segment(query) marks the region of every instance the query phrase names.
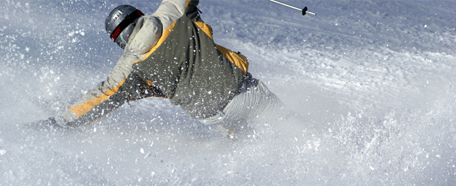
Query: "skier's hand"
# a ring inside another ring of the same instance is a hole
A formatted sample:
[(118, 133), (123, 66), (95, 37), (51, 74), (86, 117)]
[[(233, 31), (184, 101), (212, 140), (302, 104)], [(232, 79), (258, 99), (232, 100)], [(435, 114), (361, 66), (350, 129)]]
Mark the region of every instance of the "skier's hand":
[(59, 117), (50, 117), (49, 119), (45, 120), (41, 120), (27, 124), (31, 127), (39, 129), (49, 129), (53, 130), (54, 129), (67, 128), (68, 124), (63, 118)]

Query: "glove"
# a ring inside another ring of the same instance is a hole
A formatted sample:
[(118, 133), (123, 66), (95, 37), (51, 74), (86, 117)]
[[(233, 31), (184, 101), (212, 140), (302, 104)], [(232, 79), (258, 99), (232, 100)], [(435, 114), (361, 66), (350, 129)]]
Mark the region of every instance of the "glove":
[(45, 120), (41, 120), (27, 124), (31, 127), (39, 129), (54, 129), (63, 128), (67, 128), (68, 124), (62, 117), (58, 117), (54, 118), (55, 117), (50, 117), (49, 119)]

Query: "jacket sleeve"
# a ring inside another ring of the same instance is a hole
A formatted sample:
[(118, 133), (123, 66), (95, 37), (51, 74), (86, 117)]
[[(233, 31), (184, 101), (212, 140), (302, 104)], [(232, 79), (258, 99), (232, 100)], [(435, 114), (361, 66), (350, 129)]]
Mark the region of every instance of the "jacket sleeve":
[(136, 59), (136, 57), (130, 54), (124, 54), (119, 60), (112, 72), (108, 75), (106, 80), (100, 83), (93, 89), (89, 91), (79, 100), (66, 110), (62, 116), (69, 124), (75, 127), (89, 124), (101, 118), (119, 107), (128, 100), (130, 92), (134, 92), (136, 87), (129, 87), (131, 91), (123, 91), (126, 83), (130, 79), (134, 79), (134, 77), (130, 77), (132, 72), (132, 67), (133, 63)]
[(185, 15), (186, 11), (189, 7), (196, 7), (196, 6), (199, 2), (199, 0), (163, 0), (161, 4), (152, 16), (158, 17), (162, 23), (163, 24), (163, 28), (167, 28), (169, 26), (176, 20)]
[(145, 16), (139, 19), (127, 45), (125, 50), (131, 50), (141, 55), (148, 53), (157, 43), (160, 38), (165, 30), (167, 28), (176, 20), (183, 16), (190, 7), (196, 10), (196, 5), (198, 4), (199, 0), (164, 0), (153, 14)]

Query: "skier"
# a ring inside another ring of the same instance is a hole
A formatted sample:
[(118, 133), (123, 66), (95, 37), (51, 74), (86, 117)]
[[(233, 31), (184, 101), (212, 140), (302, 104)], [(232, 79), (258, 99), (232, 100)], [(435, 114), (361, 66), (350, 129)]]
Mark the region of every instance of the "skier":
[(222, 132), (231, 137), (246, 126), (247, 122), (270, 116), (282, 109), (282, 105), (280, 101), (260, 80), (254, 79), (248, 71), (248, 61), (244, 56), (227, 49), (214, 43), (211, 27), (201, 20), (197, 6), (200, 0), (164, 0), (153, 15), (144, 15), (140, 10), (128, 5), (121, 5), (112, 10), (106, 20), (106, 30), (112, 40), (124, 50), (124, 54), (120, 58), (113, 70), (105, 80), (75, 103), (60, 116), (37, 122), (39, 126), (54, 127), (77, 127), (93, 123), (107, 114), (118, 108), (126, 102), (149, 97), (159, 97), (169, 99), (172, 104), (179, 105), (191, 116), (206, 124), (219, 126)]

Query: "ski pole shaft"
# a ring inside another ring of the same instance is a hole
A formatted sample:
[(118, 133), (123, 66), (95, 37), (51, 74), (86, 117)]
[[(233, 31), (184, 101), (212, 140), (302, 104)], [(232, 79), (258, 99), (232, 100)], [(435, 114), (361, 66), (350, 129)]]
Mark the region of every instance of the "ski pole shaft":
[(268, 0), (270, 1), (283, 6), (297, 10), (302, 11), (302, 14), (305, 15), (307, 13), (312, 15), (316, 15), (315, 13), (308, 11), (307, 12), (307, 7), (306, 7), (303, 9), (298, 8), (294, 6), (290, 5), (274, 0)]

